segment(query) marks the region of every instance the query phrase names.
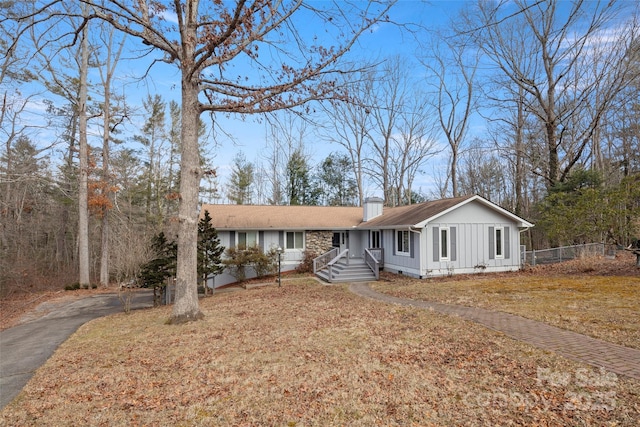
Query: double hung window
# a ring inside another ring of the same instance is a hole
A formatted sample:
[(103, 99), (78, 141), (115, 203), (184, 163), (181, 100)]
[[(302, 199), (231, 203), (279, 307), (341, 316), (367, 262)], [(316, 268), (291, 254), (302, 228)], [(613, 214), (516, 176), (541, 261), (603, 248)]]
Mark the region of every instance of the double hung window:
[(286, 249), (304, 249), (304, 232), (290, 232), (286, 232), (286, 237), (285, 241), (286, 245)]
[(397, 230), (397, 237), (396, 250), (397, 254), (404, 255), (410, 255), (410, 239), (408, 230)]

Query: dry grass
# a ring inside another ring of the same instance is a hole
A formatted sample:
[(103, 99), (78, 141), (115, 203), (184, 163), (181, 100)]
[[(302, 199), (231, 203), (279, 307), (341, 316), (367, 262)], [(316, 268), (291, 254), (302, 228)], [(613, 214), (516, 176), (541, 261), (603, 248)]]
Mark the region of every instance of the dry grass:
[(512, 340), (474, 324), (434, 313), (361, 299), (340, 286), (323, 286), (310, 278), (286, 282), (281, 289), (275, 286), (222, 294), (203, 300), (201, 306), (207, 317), (202, 321), (180, 326), (164, 325), (170, 311), (167, 307), (90, 321), (68, 340), (37, 373), (18, 398), (0, 414), (0, 425), (104, 426), (121, 425), (170, 426), (228, 426), (517, 425), (602, 425), (635, 426), (640, 416), (640, 382), (625, 378), (616, 378)]
[[(598, 276), (598, 269), (593, 267), (596, 261), (577, 260), (554, 268), (546, 266), (544, 274), (539, 271), (509, 274), (471, 276), (458, 280), (454, 278), (446, 280), (417, 280), (392, 276), (386, 276), (390, 281), (377, 282), (372, 287), (378, 291), (399, 297), (486, 308), (515, 314), (614, 343), (640, 349), (640, 276)], [(573, 274), (560, 274), (557, 269), (565, 269), (574, 267)], [(587, 272), (580, 269), (580, 265), (589, 266)]]

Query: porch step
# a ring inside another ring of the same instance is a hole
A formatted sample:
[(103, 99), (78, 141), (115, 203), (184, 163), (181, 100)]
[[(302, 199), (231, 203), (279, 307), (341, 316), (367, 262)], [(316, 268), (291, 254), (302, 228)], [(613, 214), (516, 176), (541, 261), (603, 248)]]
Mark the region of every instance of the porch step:
[(345, 261), (341, 261), (333, 266), (333, 280), (330, 280), (329, 275), (329, 270), (325, 269), (315, 274), (324, 281), (335, 283), (342, 282), (376, 281), (375, 275), (364, 261), (360, 259), (351, 259), (347, 265)]

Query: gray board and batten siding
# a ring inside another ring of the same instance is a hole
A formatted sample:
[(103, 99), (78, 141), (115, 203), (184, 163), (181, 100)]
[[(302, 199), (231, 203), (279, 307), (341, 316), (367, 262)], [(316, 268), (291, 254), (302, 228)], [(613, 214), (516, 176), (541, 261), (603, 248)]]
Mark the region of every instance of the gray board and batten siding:
[[(418, 277), (422, 277), (497, 271), (512, 271), (520, 268), (520, 259), (519, 252), (521, 224), (511, 216), (473, 199), (467, 203), (459, 205), (448, 211), (431, 219), (426, 220), (412, 228), (410, 232), (411, 240), (409, 254), (397, 254), (395, 247), (396, 232), (402, 228), (383, 231), (383, 244), (385, 248), (385, 270)], [(448, 242), (447, 259), (440, 260), (440, 245), (439, 232), (444, 228), (448, 230)], [(499, 244), (502, 252), (501, 256), (496, 256), (496, 229), (501, 230), (502, 240)]]

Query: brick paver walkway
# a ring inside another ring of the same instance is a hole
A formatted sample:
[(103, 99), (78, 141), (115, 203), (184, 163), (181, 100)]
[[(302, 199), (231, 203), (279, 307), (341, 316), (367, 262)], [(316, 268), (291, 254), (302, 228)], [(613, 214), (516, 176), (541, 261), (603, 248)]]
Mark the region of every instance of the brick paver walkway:
[(550, 350), (570, 359), (606, 369), (606, 370), (640, 380), (640, 350), (626, 347), (597, 339), (511, 314), (478, 308), (399, 298), (377, 292), (371, 289), (367, 283), (352, 283), (349, 288), (351, 292), (361, 296), (389, 303), (403, 305), (432, 310), (445, 314), (456, 315), (464, 319), (470, 320), (513, 338), (546, 350)]

